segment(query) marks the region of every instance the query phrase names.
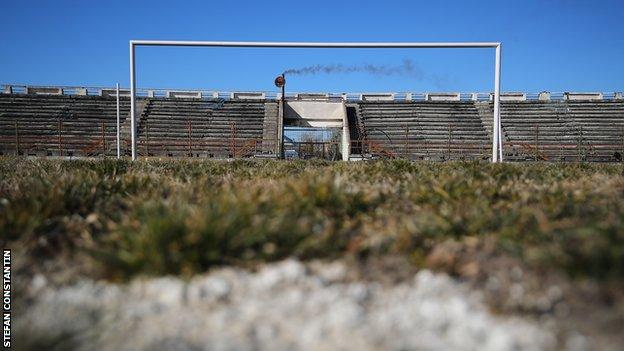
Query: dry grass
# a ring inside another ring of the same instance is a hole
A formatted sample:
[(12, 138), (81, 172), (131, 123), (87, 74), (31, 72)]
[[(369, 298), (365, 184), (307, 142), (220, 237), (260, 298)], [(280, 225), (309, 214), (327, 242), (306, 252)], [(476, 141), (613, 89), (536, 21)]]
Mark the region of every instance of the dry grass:
[(499, 251), (518, 257), (530, 266), (560, 269), (574, 276), (621, 280), (624, 276), (624, 169), (623, 165), (553, 164), (414, 163), (402, 161), (383, 161), (360, 163), (249, 161), (228, 162), (175, 160), (130, 162), (109, 160), (89, 161), (32, 160), (5, 158), (0, 160), (0, 236), (3, 246), (20, 247), (37, 263), (43, 258), (67, 257), (95, 267), (101, 275), (114, 279), (123, 279), (138, 274), (191, 274), (224, 264), (244, 264), (279, 259), (293, 255), (303, 258), (322, 258), (346, 255), (365, 256), (404, 255), (417, 264), (424, 264), (424, 258), (437, 243), (451, 238), (460, 240), (465, 237), (494, 238)]

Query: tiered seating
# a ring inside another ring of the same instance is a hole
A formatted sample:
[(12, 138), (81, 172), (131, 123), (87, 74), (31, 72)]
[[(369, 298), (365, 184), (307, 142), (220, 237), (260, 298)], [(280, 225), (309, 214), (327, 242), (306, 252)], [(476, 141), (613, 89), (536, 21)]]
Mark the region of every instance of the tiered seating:
[(615, 161), (621, 158), (624, 145), (624, 103), (612, 101), (601, 101), (597, 102), (587, 101), (525, 101), (523, 102), (505, 102), (501, 104), (501, 119), (503, 130), (505, 159), (511, 161), (534, 160), (561, 161), (593, 161), (598, 162)]
[[(105, 154), (114, 156), (116, 145), (116, 98), (109, 98), (85, 96), (42, 96), (15, 94), (0, 94), (0, 154), (11, 154), (38, 155), (84, 156)], [(121, 99), (121, 116), (122, 124), (129, 111), (129, 99)]]
[(386, 154), (414, 159), (478, 159), (487, 157), (490, 143), (486, 130), (480, 119), (474, 103), (470, 102), (363, 102), (359, 104), (362, 124), (369, 149), (381, 151)]
[[(353, 154), (368, 154), (415, 159), (485, 159), (490, 158), (492, 103), (468, 101), (364, 101), (348, 105), (348, 115)], [(138, 150), (140, 155), (175, 156), (242, 157), (262, 154), (275, 155), (277, 147), (277, 102), (267, 100), (208, 100), (181, 98), (149, 98), (137, 100), (138, 126)], [(505, 159), (510, 161), (539, 160), (591, 161), (600, 162), (620, 161), (624, 155), (624, 100), (582, 101), (558, 101), (503, 101), (501, 107)], [(115, 155), (116, 137), (116, 98), (93, 96), (0, 94), (0, 154), (83, 156)], [(129, 98), (121, 98), (122, 150), (129, 154)]]
[(262, 152), (263, 125), (265, 106), (264, 101), (211, 101), (195, 99), (159, 99), (149, 100), (141, 116), (139, 127), (139, 153), (143, 155), (182, 156), (227, 157), (241, 157), (254, 155)]
[(579, 150), (578, 146), (580, 141), (576, 125), (566, 117), (567, 113), (567, 105), (562, 102), (520, 101), (516, 102), (505, 102), (501, 104), (501, 120), (503, 131), (503, 139), (505, 155), (505, 159), (510, 161), (519, 160), (570, 160), (577, 157)]
[(579, 134), (583, 142), (581, 152), (587, 159), (600, 162), (617, 161), (621, 160), (624, 155), (624, 101), (587, 101), (583, 102), (571, 101), (568, 104), (568, 116), (579, 128)]

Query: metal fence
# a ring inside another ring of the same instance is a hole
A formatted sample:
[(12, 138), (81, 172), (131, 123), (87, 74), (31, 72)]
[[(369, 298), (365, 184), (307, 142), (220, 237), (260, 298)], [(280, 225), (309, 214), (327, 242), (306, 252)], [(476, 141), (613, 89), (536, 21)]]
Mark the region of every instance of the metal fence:
[(177, 137), (154, 137), (151, 132), (150, 121), (148, 118), (139, 127), (138, 152), (140, 156), (198, 157), (219, 158), (242, 158), (258, 156), (263, 154), (268, 155), (275, 154), (274, 146), (270, 146), (261, 138), (240, 137), (239, 132), (239, 127), (236, 122), (231, 122), (228, 132), (222, 133), (219, 138), (209, 138), (202, 130), (211, 126), (207, 123), (199, 123), (190, 119), (187, 120), (183, 130), (178, 130)]
[[(168, 97), (172, 93), (196, 93), (203, 99), (234, 99), (238, 95), (253, 94), (264, 99), (275, 100), (281, 98), (281, 93), (274, 91), (226, 91), (199, 89), (163, 88), (137, 88), (137, 97), (144, 97), (163, 98)], [(345, 93), (325, 92), (286, 92), (285, 96), (290, 99), (295, 99), (305, 96), (315, 95), (330, 99), (341, 99), (351, 102), (361, 101), (366, 96), (390, 96), (389, 101), (403, 102), (408, 101), (427, 101), (429, 93), (417, 92), (349, 92)], [(77, 86), (54, 86), (11, 84), (2, 84), (2, 93), (26, 94), (29, 89), (58, 89), (62, 95), (75, 95), (98, 96), (105, 94), (114, 95), (115, 87)], [(548, 100), (553, 101), (563, 101), (567, 99), (567, 92), (540, 92), (538, 93), (523, 93), (522, 99), (528, 101)], [(460, 101), (492, 101), (493, 97), (491, 92), (457, 93)], [(607, 101), (623, 99), (623, 92), (602, 92), (600, 99)], [(129, 88), (121, 88), (121, 97), (128, 97), (130, 93)], [(516, 93), (502, 93), (503, 98), (506, 94), (518, 94)]]
[[(116, 126), (102, 122), (87, 126), (83, 124), (78, 126), (59, 117), (56, 121), (48, 120), (45, 125), (33, 130), (32, 125), (21, 121), (13, 120), (10, 127), (5, 124), (3, 134), (0, 138), (0, 150), (4, 154), (44, 156), (116, 156)], [(84, 133), (86, 129), (92, 130), (89, 134)]]

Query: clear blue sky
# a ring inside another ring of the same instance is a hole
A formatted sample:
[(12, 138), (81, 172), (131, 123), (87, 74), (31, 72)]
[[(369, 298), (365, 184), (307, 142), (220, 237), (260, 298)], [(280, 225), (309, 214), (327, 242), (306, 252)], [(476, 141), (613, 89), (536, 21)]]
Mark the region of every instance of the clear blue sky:
[[(503, 41), (503, 91), (624, 91), (624, 0), (602, 0), (452, 1), (448, 0), (378, 1), (190, 1), (6, 1), (0, 3), (0, 83), (98, 86), (129, 85), (128, 39), (305, 41)], [(231, 90), (274, 90), (273, 78), (285, 69), (321, 64), (397, 66), (410, 59), (419, 74), (381, 76), (364, 73), (324, 74), (288, 77), (288, 91), (463, 91), (492, 91), (493, 50), (358, 50), (166, 48), (138, 48), (139, 87), (197, 88)]]

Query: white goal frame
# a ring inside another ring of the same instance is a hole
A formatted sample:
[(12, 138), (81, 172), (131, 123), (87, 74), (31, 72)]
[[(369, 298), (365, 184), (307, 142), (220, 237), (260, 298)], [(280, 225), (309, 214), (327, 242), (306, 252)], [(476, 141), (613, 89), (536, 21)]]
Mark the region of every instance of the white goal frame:
[(379, 42), (258, 42), (216, 41), (172, 41), (150, 40), (130, 40), (129, 44), (130, 52), (130, 83), (131, 115), (131, 138), (132, 160), (137, 160), (135, 115), (136, 85), (136, 73), (135, 48), (139, 46), (170, 46), (193, 47), (238, 47), (261, 48), (317, 48), (334, 49), (341, 48), (364, 49), (394, 49), (421, 48), (495, 48), (494, 105), (492, 131), (492, 163), (503, 162), (501, 132), (500, 109), (501, 62), (502, 42), (496, 42)]

